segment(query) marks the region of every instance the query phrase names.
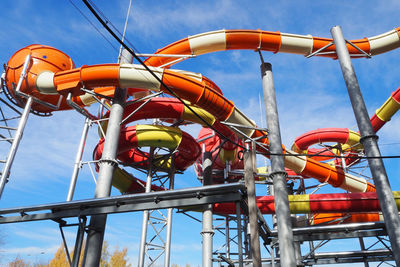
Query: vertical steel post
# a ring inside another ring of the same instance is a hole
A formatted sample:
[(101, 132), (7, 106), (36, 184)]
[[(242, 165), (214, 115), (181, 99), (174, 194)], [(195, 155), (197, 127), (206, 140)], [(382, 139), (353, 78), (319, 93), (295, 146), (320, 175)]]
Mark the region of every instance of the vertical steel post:
[[(24, 129), (27, 121), (32, 104), (33, 98), (29, 96), (25, 104), (24, 110), (20, 118), (17, 129), (15, 133), (11, 147), (4, 166), (2, 172), (0, 180), (0, 198), (1, 198), (5, 185), (7, 182), (9, 177), (9, 173), (15, 157), (19, 144), (22, 138)], [(30, 66), (31, 54), (28, 54), (25, 59), (23, 66), (15, 91), (18, 96), (22, 83), (26, 76), (27, 71)]]
[(254, 172), (253, 165), (252, 154), (250, 150), (246, 149), (244, 153), (244, 177), (246, 185), (247, 191), (248, 204), (249, 212), (250, 236), (250, 245), (252, 258), (254, 267), (261, 267), (261, 255), (260, 248), (259, 231), (257, 214), (257, 210), (255, 190)]
[[(212, 267), (212, 262), (213, 254), (212, 256), (213, 242), (213, 237), (214, 233), (213, 228), (213, 217), (212, 206), (213, 205), (209, 204), (204, 206), (202, 217), (202, 233), (201, 231), (202, 239), (202, 267)], [(212, 184), (212, 176), (211, 178), (212, 170), (212, 153), (205, 151), (203, 154), (203, 185), (207, 186)]]
[[(98, 164), (99, 164), (99, 171), (95, 193), (95, 198), (101, 198), (110, 196), (112, 184), (112, 180), (116, 162), (117, 149), (119, 140), (120, 130), (120, 123), (122, 120), (126, 96), (126, 89), (116, 87), (114, 95), (114, 99), (111, 108), (110, 113), (102, 157)], [(91, 217), (85, 252), (86, 257), (85, 258), (86, 261), (84, 266), (91, 267), (99, 266), (106, 224), (107, 215), (95, 215)]]
[[(145, 256), (146, 250), (145, 252), (146, 245), (147, 229), (150, 211), (146, 209), (143, 213), (142, 226), (141, 237), (139, 255), (139, 260), (138, 265), (139, 267), (143, 267), (145, 263)], [(154, 149), (152, 146), (150, 149), (149, 156), (148, 161), (149, 159), (149, 165), (147, 177), (146, 182), (145, 192), (147, 193), (151, 191), (152, 177), (152, 161), (154, 154)]]
[(75, 160), (73, 171), (71, 178), (70, 184), (66, 201), (71, 201), (73, 198), (74, 193), (78, 175), (79, 174), (79, 170), (81, 166), (81, 162), (87, 137), (89, 128), (90, 120), (91, 119), (87, 118), (86, 117), (79, 145)]
[(286, 178), (287, 174), (284, 170), (284, 160), (282, 154), (283, 155), (281, 138), (275, 91), (272, 73), (272, 67), (270, 63), (263, 63), (261, 65), (261, 72), (265, 107), (266, 113), (267, 126), (269, 130), (268, 138), (270, 143), (269, 148), (271, 154), (270, 158), (271, 162), (271, 172), (270, 176), (273, 180), (275, 205), (277, 221), (278, 236), (280, 253), (280, 261), (282, 266), (296, 266), (296, 262), (293, 239), (293, 236), (289, 206)]
[[(167, 212), (167, 226), (166, 233), (165, 252), (164, 263), (164, 267), (169, 267), (170, 265), (170, 258), (171, 246), (172, 226), (172, 222), (173, 208), (169, 208)], [(175, 168), (175, 154), (171, 154), (171, 166), (169, 174), (169, 182), (170, 182), (169, 186), (169, 190), (173, 190), (174, 188)]]
[[(120, 124), (122, 120), (127, 93), (127, 90), (122, 88), (116, 87), (115, 89), (113, 101), (110, 112), (102, 157), (99, 163), (99, 171), (95, 193), (95, 198), (107, 197), (110, 196), (112, 184), (112, 180), (116, 162), (116, 158), (120, 132)], [(106, 224), (107, 215), (94, 215), (96, 216), (91, 216), (84, 255), (84, 267), (95, 267), (99, 266)], [(128, 61), (122, 61), (119, 63), (129, 63)], [(134, 57), (130, 57), (131, 60)]]
[[(364, 242), (363, 237), (359, 237), (359, 241), (361, 250), (363, 251), (365, 250), (365, 246)], [(369, 264), (366, 257), (364, 257), (364, 267), (369, 267)]]
[(33, 101), (32, 97), (28, 97), (28, 98), (25, 104), (24, 110), (21, 116), (18, 124), (17, 129), (14, 135), (13, 141), (5, 164), (2, 171), (0, 182), (0, 199), (1, 197), (6, 183), (7, 183), (9, 176), (10, 170), (14, 160), (19, 144), (22, 138), (23, 134), (29, 115), (30, 110), (32, 105), (32, 101)]
[(229, 223), (230, 219), (228, 214), (225, 218), (225, 236), (226, 244), (225, 249), (226, 247), (226, 252), (225, 254), (226, 258), (230, 259), (230, 227), (229, 229), (230, 221)]
[(241, 213), (240, 202), (238, 201), (235, 203), (236, 207), (237, 225), (238, 246), (238, 253), (239, 267), (243, 267), (243, 258), (242, 235), (242, 228), (241, 217)]
[(377, 143), (378, 138), (373, 130), (361, 91), (358, 82), (351, 60), (341, 28), (336, 26), (331, 29), (331, 32), (342, 71), (350, 99), (361, 136), (360, 142), (364, 146), (365, 152), (368, 157), (368, 161), (370, 169), (376, 188), (377, 194), (383, 214), (384, 220), (392, 248), (393, 253), (397, 266), (400, 266), (400, 219), (393, 195), (386, 172)]
[(75, 244), (74, 253), (72, 262), (71, 267), (79, 267), (79, 261), (83, 243), (84, 239), (85, 230), (86, 222), (86, 217), (84, 217), (82, 221), (82, 223), (79, 217), (78, 229)]
[(247, 258), (251, 258), (251, 251), (249, 249), (249, 226), (248, 217), (249, 216), (245, 215), (243, 217), (244, 238), (244, 243), (243, 241), (244, 246), (244, 250), (246, 257)]

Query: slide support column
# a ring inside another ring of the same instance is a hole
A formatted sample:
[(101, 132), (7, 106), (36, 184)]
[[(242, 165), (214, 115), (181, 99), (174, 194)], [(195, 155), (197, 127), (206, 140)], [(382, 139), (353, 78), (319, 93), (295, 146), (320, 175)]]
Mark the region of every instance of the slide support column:
[(400, 219), (397, 208), (385, 169), (377, 142), (378, 137), (373, 130), (362, 94), (359, 85), (351, 60), (342, 31), (339, 25), (331, 28), (331, 32), (336, 49), (337, 54), (348, 92), (355, 116), (361, 136), (360, 142), (364, 147), (365, 152), (368, 158), (368, 161), (382, 211), (386, 228), (390, 241), (396, 265), (400, 267)]
[(276, 99), (271, 64), (262, 62), (261, 67), (261, 72), (265, 107), (266, 113), (267, 126), (269, 130), (268, 138), (270, 143), (269, 148), (271, 154), (270, 158), (271, 162), (271, 172), (270, 176), (273, 180), (274, 198), (277, 222), (278, 235), (280, 255), (280, 260), (281, 266), (296, 266), (296, 261), (293, 238), (292, 223), (289, 206), (286, 177), (287, 179), (287, 174), (284, 169), (284, 162), (279, 122)]

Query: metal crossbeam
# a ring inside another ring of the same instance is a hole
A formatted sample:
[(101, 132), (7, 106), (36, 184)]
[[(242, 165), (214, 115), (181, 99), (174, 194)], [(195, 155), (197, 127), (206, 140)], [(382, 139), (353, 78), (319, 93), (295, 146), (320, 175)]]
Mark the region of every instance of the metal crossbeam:
[(2, 209), (0, 211), (0, 224), (9, 223), (44, 220), (100, 214), (116, 213), (155, 209), (174, 208), (182, 208), (188, 206), (192, 206), (208, 204), (220, 202), (229, 202), (241, 200), (244, 189), (244, 185), (240, 183), (233, 184), (213, 185), (212, 186), (198, 187), (168, 191), (144, 193), (94, 199), (73, 201), (33, 206)]

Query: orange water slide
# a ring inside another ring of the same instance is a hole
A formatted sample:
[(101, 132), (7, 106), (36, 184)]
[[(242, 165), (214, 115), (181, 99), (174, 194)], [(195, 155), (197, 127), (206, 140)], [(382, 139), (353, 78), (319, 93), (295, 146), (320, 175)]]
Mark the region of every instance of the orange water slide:
[[(200, 55), (212, 52), (239, 49), (259, 50), (266, 51), (298, 54), (306, 56), (325, 47), (324, 52), (318, 55), (333, 58), (337, 58), (335, 45), (327, 46), (332, 42), (332, 38), (324, 38), (311, 36), (259, 30), (219, 30), (193, 35), (175, 42), (161, 49), (157, 50), (156, 54)], [(353, 40), (349, 41), (368, 54), (372, 55), (377, 55), (394, 49), (400, 47), (400, 27), (379, 35), (367, 38)], [(154, 56), (149, 58), (144, 62), (150, 66), (172, 65), (176, 59), (172, 57), (160, 57)], [(360, 56), (361, 52), (351, 45), (347, 44), (348, 50), (353, 57)]]
[[(229, 100), (212, 87), (211, 83), (193, 78), (180, 72), (159, 68), (151, 67), (154, 74), (158, 79), (153, 76), (142, 65), (128, 64), (108, 64), (96, 65), (54, 72), (48, 69), (48, 65), (39, 60), (32, 60), (30, 68), (37, 67), (37, 75), (25, 80), (21, 88), (22, 92), (30, 93), (35, 90), (43, 95), (58, 94), (65, 96), (69, 94), (76, 98), (84, 93), (79, 89), (83, 87), (92, 90), (97, 87), (114, 86), (159, 91), (171, 94), (170, 90), (176, 95), (209, 112), (219, 121), (243, 125), (236, 128), (239, 136), (245, 135), (258, 139), (260, 143), (268, 144), (267, 133), (259, 130), (254, 130), (255, 123), (245, 115)], [(322, 182), (326, 182), (336, 187), (340, 187), (351, 192), (358, 192), (375, 191), (374, 186), (361, 178), (345, 173), (340, 169), (297, 154), (291, 150), (285, 149), (285, 166), (300, 174), (315, 178)], [(6, 71), (6, 80), (10, 83), (15, 82), (15, 75), (9, 75), (16, 71)], [(23, 61), (25, 57), (13, 55)], [(161, 85), (161, 80), (168, 88)]]
[[(18, 96), (15, 91), (19, 79), (22, 71), (25, 59), (29, 54), (31, 58), (29, 67), (22, 85), (34, 82), (40, 73), (41, 73), (45, 70), (44, 75), (67, 70), (74, 69), (75, 65), (69, 56), (57, 49), (46, 45), (33, 44), (19, 50), (11, 57), (7, 65), (6, 70), (5, 85), (9, 94), (18, 105), (23, 105), (24, 99)], [(60, 99), (60, 95), (56, 93), (50, 93), (39, 92), (34, 86), (27, 90), (23, 90), (23, 92), (40, 100), (54, 106), (57, 106)], [(33, 103), (31, 109), (38, 112), (50, 112), (60, 110), (67, 110), (73, 108), (67, 104), (66, 98), (63, 97), (60, 102), (57, 110), (36, 102)], [(97, 101), (90, 94), (86, 93), (72, 98), (72, 101), (82, 107), (91, 105)], [(113, 96), (115, 88), (114, 86), (102, 86), (93, 89), (95, 92), (105, 96)], [(143, 91), (143, 89), (128, 88), (128, 94), (131, 95)]]

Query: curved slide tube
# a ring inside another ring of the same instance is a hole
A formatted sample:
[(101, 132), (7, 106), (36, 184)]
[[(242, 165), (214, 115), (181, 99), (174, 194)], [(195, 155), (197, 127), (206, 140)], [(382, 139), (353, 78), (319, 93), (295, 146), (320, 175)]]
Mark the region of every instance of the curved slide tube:
[[(300, 214), (319, 213), (323, 214), (330, 213), (347, 213), (370, 212), (376, 212), (380, 211), (380, 205), (376, 192), (366, 192), (364, 193), (343, 193), (321, 194), (299, 195), (289, 195), (289, 206), (291, 214)], [(257, 205), (262, 214), (275, 214), (274, 196), (262, 196), (257, 198)], [(236, 212), (235, 203), (216, 203), (213, 207), (214, 212), (222, 214), (235, 214)], [(400, 209), (400, 191), (394, 191), (393, 193), (398, 209)]]
[[(24, 101), (23, 99), (15, 94), (15, 87), (16, 87), (22, 71), (25, 59), (29, 54), (31, 57), (31, 63), (22, 86), (27, 83), (33, 83), (44, 68), (46, 71), (53, 72), (68, 70), (75, 68), (75, 66), (73, 62), (66, 54), (59, 50), (49, 46), (33, 44), (21, 49), (11, 57), (7, 65), (6, 72), (6, 79), (5, 79), (7, 90), (16, 103), (20, 103)], [(44, 102), (46, 102), (54, 106), (57, 106), (59, 101), (59, 94), (45, 94), (36, 90), (37, 89), (31, 86), (30, 90), (25, 90), (24, 93), (28, 94)], [(90, 94), (86, 93), (72, 98), (72, 101), (82, 107), (91, 105), (97, 101)], [(94, 88), (94, 92), (98, 93), (105, 96), (113, 96), (114, 94), (115, 87), (106, 86), (108, 87), (102, 87)], [(57, 111), (53, 109), (36, 102), (33, 102), (31, 109), (42, 113)], [(66, 98), (62, 97), (58, 110), (68, 110), (73, 108), (66, 103)], [(128, 88), (128, 94), (132, 95), (136, 93), (144, 91), (143, 89)]]
[(330, 225), (342, 223), (353, 223), (370, 222), (374, 222), (383, 221), (383, 215), (379, 212), (374, 212), (368, 213), (363, 212), (359, 213), (354, 213), (356, 214), (348, 213), (326, 213), (314, 214), (310, 220), (309, 219), (309, 224), (314, 225), (322, 224), (326, 225)]
[[(260, 50), (264, 51), (289, 53), (298, 54), (306, 56), (326, 46), (333, 41), (329, 38), (314, 37), (310, 35), (301, 35), (285, 33), (256, 30), (219, 30), (197, 34), (175, 42), (165, 47), (158, 50), (156, 54), (198, 55), (200, 55), (212, 52), (239, 49)], [(394, 49), (400, 47), (400, 40), (399, 35), (400, 31), (400, 27), (377, 36), (355, 40), (351, 40), (351, 42), (367, 53), (373, 55), (377, 55)], [(172, 63), (176, 58), (152, 56), (145, 61), (147, 65), (156, 67)], [(323, 57), (337, 58), (335, 46), (332, 45), (324, 50)], [(356, 56), (361, 53), (348, 43), (347, 45), (350, 55)]]
[[(362, 149), (362, 145), (360, 143), (360, 134), (345, 128), (324, 128), (307, 132), (296, 138), (292, 146), (292, 150), (299, 153), (308, 154), (314, 154), (313, 159), (320, 161), (326, 161), (330, 156), (334, 157), (336, 153), (335, 149), (330, 150), (324, 149), (318, 149), (308, 148), (312, 145), (325, 142), (336, 142), (342, 145), (341, 150), (350, 156), (354, 151), (356, 155), (358, 151)], [(375, 114), (370, 118), (374, 132), (379, 131), (392, 117), (400, 108), (400, 88), (391, 93), (391, 95), (380, 108), (376, 110)], [(356, 161), (356, 158), (346, 158), (344, 162), (348, 165)], [(333, 164), (340, 165), (341, 163), (338, 158)]]
[(325, 142), (334, 142), (342, 144), (342, 148), (345, 152), (348, 148), (355, 149), (362, 149), (359, 143), (360, 137), (359, 133), (350, 130), (346, 128), (323, 128), (310, 131), (296, 138), (292, 146), (292, 150), (299, 153), (305, 154), (310, 153), (314, 153), (314, 151), (309, 151), (309, 147), (312, 145)]
[[(341, 153), (345, 155), (357, 155), (357, 152), (361, 151), (363, 148), (360, 142), (360, 134), (351, 130), (347, 128), (323, 128), (307, 132), (303, 134), (296, 138), (291, 148), (296, 152), (303, 154), (312, 154), (312, 158), (318, 161), (325, 161), (333, 158), (337, 155)], [(308, 148), (313, 145), (323, 143), (326, 142), (333, 142), (337, 143), (341, 146), (340, 149), (336, 148), (329, 149), (325, 148), (318, 149), (314, 148)], [(349, 157), (344, 159), (346, 166), (357, 160), (358, 159)], [(336, 159), (332, 162), (328, 162), (328, 164), (335, 165), (341, 165), (341, 159)]]
[[(167, 89), (161, 86), (160, 82), (144, 69), (143, 66), (132, 64), (102, 64), (104, 65), (85, 66), (75, 69), (53, 73), (43, 69), (34, 81), (25, 83), (21, 90), (30, 91), (35, 87), (39, 92), (66, 95), (70, 93), (74, 96), (78, 96), (83, 93), (79, 89), (83, 86), (90, 89), (103, 86), (117, 86), (129, 88), (135, 88), (159, 91), (170, 93)], [(259, 138), (259, 142), (268, 144), (268, 140), (265, 133), (261, 131), (250, 129), (256, 126), (254, 122), (245, 116), (240, 110), (235, 107), (233, 102), (229, 101), (225, 97), (214, 90), (204, 81), (199, 81), (183, 74), (168, 70), (157, 68), (153, 68), (154, 73), (178, 96), (206, 110), (216, 117), (219, 121), (229, 122), (246, 126), (237, 128), (242, 132), (253, 138)], [(299, 156), (294, 152), (289, 150), (285, 150), (285, 166), (302, 175), (313, 177), (322, 182), (327, 182), (336, 187), (340, 187), (351, 192), (366, 192), (375, 190), (374, 186), (363, 179), (343, 172), (339, 169), (303, 156)]]
[(371, 123), (374, 131), (377, 132), (386, 122), (390, 121), (391, 117), (400, 109), (400, 88), (396, 89), (380, 108), (376, 110), (375, 114), (371, 117)]
[[(231, 175), (228, 177), (224, 177), (224, 173), (222, 172), (226, 167), (229, 161), (231, 171), (232, 170), (239, 169), (243, 169), (244, 165), (243, 161), (239, 155), (243, 153), (243, 149), (239, 146), (230, 142), (224, 142), (212, 129), (203, 127), (199, 133), (197, 139), (200, 146), (204, 148), (205, 151), (212, 152), (213, 166), (213, 170), (221, 170), (221, 174), (213, 174), (212, 177), (214, 182), (219, 183), (224, 183), (226, 178), (230, 181), (234, 181), (243, 177), (241, 176)], [(202, 176), (202, 159), (203, 158), (199, 157), (195, 164), (195, 170), (197, 177)], [(236, 135), (232, 133), (229, 138), (238, 144), (243, 145), (243, 142)]]
[[(156, 97), (151, 99), (144, 105), (145, 101), (131, 101), (126, 103), (123, 116), (124, 121), (123, 126), (138, 120), (156, 118), (185, 122), (204, 123), (192, 113), (182, 102), (175, 98)], [(114, 174), (113, 185), (123, 193), (139, 193), (144, 192), (144, 188), (147, 183), (133, 176), (122, 169), (117, 168)], [(133, 156), (129, 156), (129, 152), (122, 153), (119, 158), (125, 162), (132, 163), (133, 160), (140, 160), (142, 165), (148, 164), (144, 161), (148, 159), (143, 156), (143, 152), (139, 152), (134, 146), (130, 152)], [(220, 128), (222, 130), (229, 131), (222, 125), (217, 123), (212, 115), (205, 111), (196, 107), (191, 106), (192, 109), (210, 124)], [(98, 147), (96, 147), (94, 153), (94, 159), (96, 160), (100, 158)], [(158, 191), (165, 189), (152, 185), (152, 191)], [(178, 166), (185, 166), (188, 164), (181, 160), (178, 164)], [(130, 140), (121, 140), (120, 145), (122, 146)], [(169, 167), (170, 162), (165, 163), (163, 167)], [(195, 153), (195, 151), (188, 151), (189, 154)], [(107, 126), (103, 123), (102, 127)], [(158, 142), (156, 146), (160, 146)], [(104, 116), (107, 117), (108, 113)], [(166, 146), (171, 146), (167, 144)]]
[[(194, 163), (201, 153), (200, 147), (194, 138), (188, 134), (175, 127), (171, 127), (155, 125), (137, 125), (122, 129), (120, 135), (120, 141), (118, 147), (118, 153), (117, 158), (123, 162), (128, 164), (130, 163), (142, 168), (147, 168), (149, 163), (148, 160), (148, 154), (145, 152), (138, 151), (137, 147), (161, 147), (171, 149), (176, 149), (177, 153), (175, 153), (175, 168), (182, 171)], [(103, 137), (95, 148), (93, 158), (98, 161), (101, 157), (104, 145), (104, 139)], [(170, 164), (169, 160), (161, 159), (159, 163), (161, 167), (169, 168)], [(156, 155), (154, 159), (158, 159)]]
[[(135, 177), (121, 168), (117, 167), (114, 171), (113, 177), (112, 186), (118, 189), (122, 194), (127, 193), (143, 193), (145, 192), (146, 182)], [(151, 190), (154, 191), (161, 191), (166, 190), (163, 188), (152, 184), (151, 186)]]

